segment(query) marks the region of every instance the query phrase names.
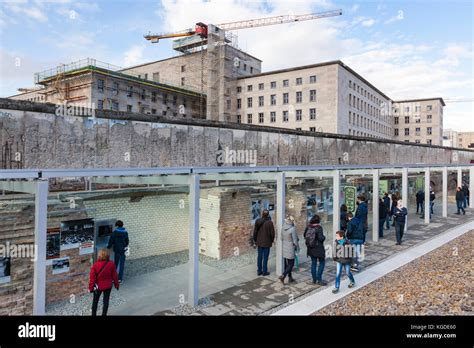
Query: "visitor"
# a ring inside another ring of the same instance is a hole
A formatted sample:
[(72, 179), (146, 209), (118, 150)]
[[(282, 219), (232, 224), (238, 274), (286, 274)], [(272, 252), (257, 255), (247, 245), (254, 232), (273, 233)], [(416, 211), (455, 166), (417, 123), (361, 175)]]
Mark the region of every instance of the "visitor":
[(347, 234), (346, 235), (350, 242), (355, 248), (355, 256), (352, 261), (351, 270), (355, 272), (359, 272), (360, 262), (361, 246), (363, 243), (363, 232), (362, 225), (358, 217), (353, 217), (353, 215), (350, 211), (347, 216), (348, 216)]
[(400, 200), (398, 200), (397, 206), (394, 211), (395, 228), (396, 232), (396, 241), (397, 239), (396, 245), (401, 245), (405, 227), (406, 222), (407, 210), (403, 205), (401, 198)]
[(325, 253), (324, 242), (325, 238), (322, 227), (320, 224), (320, 218), (318, 215), (314, 215), (311, 219), (309, 224), (306, 228), (304, 232), (305, 243), (307, 247), (307, 254), (311, 259), (311, 272), (313, 284), (316, 284), (324, 286), (328, 284), (324, 280), (323, 282), (322, 277), (325, 265)]
[(434, 214), (434, 210), (433, 209), (434, 205), (434, 201), (436, 197), (434, 190), (430, 190), (430, 217), (431, 219), (431, 214)]
[(284, 281), (287, 275), (290, 283), (295, 282), (292, 276), (292, 270), (295, 264), (296, 253), (299, 253), (299, 241), (296, 230), (295, 223), (293, 216), (287, 215), (283, 225), (283, 230), (281, 235), (282, 243), (282, 255), (284, 259), (284, 263), (285, 267), (283, 274), (279, 278), (284, 285)]
[(383, 200), (380, 197), (379, 202), (379, 238), (383, 238), (383, 233), (384, 225), (387, 220), (388, 213), (387, 208)]
[(416, 209), (416, 213), (417, 215), (420, 209), (420, 213), (423, 214), (424, 210), (423, 201), (424, 203), (424, 193), (422, 189), (420, 189), (416, 194), (416, 203), (417, 207)]
[(104, 294), (103, 299), (103, 304), (102, 315), (106, 317), (108, 309), (111, 290), (113, 284), (118, 291), (119, 287), (119, 283), (115, 265), (109, 259), (109, 253), (107, 249), (100, 249), (98, 255), (98, 259), (91, 268), (89, 283), (89, 292), (93, 293), (92, 312), (92, 316), (96, 316), (97, 308), (102, 292)]
[(393, 218), (392, 226), (395, 226), (395, 218), (394, 213), (397, 206), (397, 201), (398, 203), (399, 197), (398, 192), (394, 192), (391, 197), (392, 201), (391, 208), (391, 215)]
[(351, 262), (353, 253), (353, 248), (352, 248), (349, 240), (345, 238), (343, 231), (336, 231), (336, 238), (334, 242), (333, 251), (333, 260), (336, 261), (336, 273), (335, 288), (331, 291), (336, 294), (339, 290), (342, 272), (343, 267), (350, 281), (348, 287), (351, 288), (355, 285), (355, 281), (350, 269)]
[(120, 220), (117, 220), (115, 224), (115, 229), (112, 233), (107, 246), (108, 249), (113, 248), (114, 254), (114, 260), (115, 266), (118, 270), (118, 274), (119, 282), (123, 281), (126, 254), (128, 250), (129, 243), (129, 239), (127, 230), (123, 227), (124, 223)]
[(455, 198), (456, 198), (457, 210), (457, 215), (460, 215), (460, 212), (462, 209), (463, 215), (465, 215), (465, 211), (463, 207), (464, 199), (465, 198), (463, 190), (462, 191), (461, 187), (457, 187), (457, 190)]
[(388, 193), (386, 192), (385, 192), (383, 200), (385, 206), (387, 211), (386, 224), (386, 229), (389, 230), (390, 228), (391, 213), (390, 206), (390, 198)]
[(470, 203), (469, 202), (469, 195), (470, 193), (469, 188), (467, 184), (464, 184), (462, 188), (462, 189), (464, 196), (463, 207), (466, 208), (468, 207)]
[(340, 229), (344, 231), (346, 231), (347, 227), (347, 206), (344, 204), (341, 205), (340, 214)]
[(358, 206), (356, 210), (355, 216), (359, 218), (362, 225), (362, 229), (364, 233), (363, 236), (363, 243), (365, 243), (366, 238), (366, 234), (368, 230), (368, 207), (365, 196), (361, 195), (360, 194), (357, 198), (357, 204)]
[(267, 209), (263, 209), (261, 218), (256, 220), (254, 228), (253, 239), (257, 246), (258, 257), (257, 258), (257, 273), (260, 277), (260, 275), (267, 276), (271, 273), (268, 272), (268, 260), (271, 247), (275, 238), (275, 231), (273, 223), (269, 215), (269, 211)]

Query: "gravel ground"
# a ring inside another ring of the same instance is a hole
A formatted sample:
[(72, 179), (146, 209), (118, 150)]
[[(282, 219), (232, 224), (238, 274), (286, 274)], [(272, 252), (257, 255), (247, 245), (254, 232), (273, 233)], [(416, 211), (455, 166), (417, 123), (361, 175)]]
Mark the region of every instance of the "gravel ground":
[(473, 315), (474, 295), (474, 279), (473, 275), (474, 265), (473, 255), (474, 243), (474, 229), (465, 234), (377, 280), (334, 303), (318, 311), (313, 315)]
[[(58, 316), (62, 315), (85, 316), (91, 316), (92, 294), (85, 294), (75, 298), (75, 303), (71, 303), (67, 300), (58, 302), (46, 306), (46, 315), (54, 315)], [(113, 289), (110, 297), (109, 308), (115, 307), (125, 302), (124, 298), (121, 297), (117, 291)], [(102, 303), (103, 295), (102, 295), (98, 305), (97, 315), (101, 315), (102, 311)]]
[[(186, 315), (192, 315), (198, 311), (209, 306), (215, 305), (216, 304), (210, 297), (207, 297), (199, 299), (198, 306), (194, 307), (192, 307), (187, 304), (179, 305), (168, 310), (172, 312), (175, 315), (181, 316)], [(195, 315), (199, 315), (201, 314), (197, 314)], [(156, 314), (159, 315), (161, 314)]]

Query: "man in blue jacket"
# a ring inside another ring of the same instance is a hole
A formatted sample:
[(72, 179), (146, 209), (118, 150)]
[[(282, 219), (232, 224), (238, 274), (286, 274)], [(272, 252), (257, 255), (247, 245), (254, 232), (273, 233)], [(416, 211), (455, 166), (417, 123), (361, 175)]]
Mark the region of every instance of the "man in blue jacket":
[(353, 217), (353, 215), (350, 211), (347, 215), (348, 221), (346, 238), (349, 239), (351, 244), (355, 245), (355, 258), (353, 258), (351, 267), (351, 271), (358, 272), (360, 263), (361, 246), (363, 243), (364, 232), (363, 231), (363, 225), (358, 217)]
[(357, 202), (358, 206), (356, 211), (355, 216), (359, 219), (362, 226), (363, 234), (363, 243), (365, 243), (366, 235), (366, 234), (368, 230), (368, 207), (365, 196), (361, 195), (357, 197)]
[(119, 219), (115, 224), (116, 228), (113, 232), (109, 240), (107, 248), (109, 249), (113, 247), (114, 254), (114, 258), (115, 266), (119, 269), (118, 274), (119, 282), (122, 282), (124, 272), (124, 268), (126, 253), (129, 243), (129, 239), (127, 230), (123, 227), (124, 223)]

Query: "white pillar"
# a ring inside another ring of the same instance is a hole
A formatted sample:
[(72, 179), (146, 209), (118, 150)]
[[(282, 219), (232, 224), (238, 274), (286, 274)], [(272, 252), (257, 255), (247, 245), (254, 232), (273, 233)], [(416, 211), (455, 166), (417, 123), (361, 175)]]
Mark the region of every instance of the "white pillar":
[[(402, 171), (402, 202), (403, 206), (407, 208), (408, 211), (408, 168), (403, 168)], [(405, 233), (408, 229), (408, 214), (406, 217), (405, 229)]]
[(199, 216), (200, 182), (200, 177), (195, 174), (191, 174), (189, 178), (189, 240), (188, 287), (188, 304), (194, 307), (198, 305), (199, 297)]
[(46, 249), (47, 245), (46, 241), (47, 227), (47, 210), (48, 188), (48, 180), (39, 180), (36, 182), (35, 203), (35, 245), (36, 259), (34, 263), (33, 299), (33, 315), (45, 315), (46, 285)]
[(424, 222), (427, 224), (431, 223), (430, 222), (430, 168), (428, 167), (426, 168), (425, 169), (425, 191), (424, 212)]
[(457, 186), (462, 188), (462, 168), (457, 168)]
[(334, 170), (333, 175), (333, 229), (331, 238), (327, 238), (332, 242), (335, 238), (336, 232), (340, 230), (340, 196), (341, 192), (340, 183), (340, 170)]
[(469, 197), (469, 206), (470, 208), (474, 208), (474, 166), (471, 166), (469, 169), (469, 192), (470, 190)]
[(380, 170), (377, 169), (373, 170), (373, 183), (372, 198), (372, 202), (373, 208), (372, 206), (373, 214), (372, 235), (372, 239), (374, 242), (378, 242), (379, 226), (379, 171)]
[(447, 167), (443, 167), (442, 172), (442, 215), (443, 217), (447, 217), (448, 211), (448, 171)]
[(276, 256), (276, 271), (277, 275), (282, 275), (283, 271), (284, 262), (282, 254), (282, 246), (281, 235), (283, 227), (285, 217), (286, 191), (286, 178), (284, 172), (280, 172), (276, 174), (276, 180), (277, 186), (276, 191), (277, 195), (276, 200), (277, 207), (276, 208), (276, 234), (275, 238)]

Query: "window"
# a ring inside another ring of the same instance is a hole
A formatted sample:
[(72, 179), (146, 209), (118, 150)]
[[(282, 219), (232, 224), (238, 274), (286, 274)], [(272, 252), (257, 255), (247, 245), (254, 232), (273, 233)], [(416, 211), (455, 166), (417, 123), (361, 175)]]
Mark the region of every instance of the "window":
[(310, 90), (310, 102), (315, 102), (316, 100), (316, 90)]
[(410, 122), (410, 117), (409, 116), (405, 116), (405, 124), (411, 123)]
[(421, 143), (419, 139), (417, 139), (416, 138), (415, 143), (420, 144)]
[(427, 123), (432, 123), (432, 115), (427, 115)]
[(310, 113), (310, 120), (315, 120), (316, 118), (316, 110), (315, 108), (311, 108), (309, 109)]
[(295, 128), (295, 130), (300, 131), (303, 129), (301, 128)]
[(160, 76), (159, 72), (155, 72), (154, 74), (153, 72), (153, 81), (158, 82), (159, 82)]
[(310, 78), (310, 83), (316, 83), (316, 75), (311, 75)]
[(283, 122), (288, 122), (288, 111), (283, 111)]
[(167, 115), (167, 111), (165, 110), (163, 110), (162, 113), (163, 116), (166, 116)]
[(244, 63), (244, 71), (248, 70), (247, 69), (247, 64)]
[(163, 94), (163, 103), (166, 105), (168, 102), (168, 98), (167, 94)]
[(157, 110), (155, 109), (151, 109), (151, 113), (154, 114), (158, 113), (157, 112)]
[(239, 85), (237, 88), (237, 93), (241, 93), (242, 89), (241, 85), (240, 87)]
[(156, 102), (157, 93), (156, 92), (152, 92), (151, 96), (151, 100), (152, 102)]
[(252, 85), (248, 85), (247, 87), (247, 91), (249, 91), (249, 92), (253, 90), (253, 86)]
[(275, 89), (276, 87), (276, 81), (272, 81), (271, 84), (271, 89)]
[(297, 92), (296, 93), (296, 103), (301, 103), (302, 101), (302, 93), (303, 92), (299, 91)]
[(316, 127), (311, 127), (308, 129), (312, 132), (316, 132)]
[(399, 129), (394, 129), (394, 136), (399, 136)]
[(421, 106), (415, 106), (415, 112), (420, 112), (421, 110)]
[(98, 91), (98, 92), (103, 93), (104, 91), (104, 80), (100, 79), (98, 79), (98, 85), (97, 83)]
[(288, 104), (289, 102), (289, 94), (287, 93), (283, 93), (283, 104)]
[(119, 84), (116, 82), (113, 83), (113, 87), (112, 91), (113, 95), (118, 95), (119, 89)]
[(353, 81), (349, 80), (349, 88), (352, 88), (352, 82)]
[(270, 96), (270, 104), (272, 105), (276, 105), (276, 95), (274, 94)]
[(427, 139), (427, 144), (431, 145), (432, 144), (432, 140), (431, 139)]
[(427, 111), (432, 111), (432, 105), (427, 105)]
[(127, 105), (127, 112), (132, 112), (132, 105)]
[(415, 115), (417, 116), (414, 116), (415, 122), (416, 123), (421, 123), (421, 119), (419, 115)]
[(145, 89), (142, 89), (141, 92), (141, 99), (144, 100), (145, 99), (145, 95), (146, 95)]
[(185, 77), (181, 77), (181, 86), (185, 86)]
[(276, 112), (270, 112), (270, 121), (271, 123), (275, 123), (276, 121)]
[(296, 121), (301, 121), (302, 119), (302, 110), (300, 109), (298, 110), (296, 110)]
[(289, 85), (289, 80), (287, 79), (285, 80), (283, 80), (283, 87), (288, 87)]
[(252, 107), (253, 101), (252, 97), (248, 97), (250, 98), (247, 98), (247, 107), (250, 108)]
[(112, 104), (112, 110), (114, 111), (118, 111), (119, 109), (119, 103), (117, 101), (113, 101)]
[(252, 114), (247, 114), (247, 122), (248, 124), (252, 124)]
[(296, 78), (296, 85), (302, 85), (302, 78)]
[(264, 88), (264, 83), (259, 83), (259, 90), (263, 90)]
[(410, 129), (409, 128), (405, 128), (404, 131), (405, 136), (409, 136), (410, 134)]
[(176, 106), (177, 104), (177, 96), (173, 96), (173, 106)]
[(127, 97), (132, 97), (133, 92), (133, 88), (132, 86), (128, 86), (127, 93)]
[(410, 108), (409, 107), (405, 107), (404, 110), (405, 112), (409, 112), (410, 110)]
[(231, 101), (232, 100), (228, 99), (226, 101), (226, 106), (227, 110), (230, 110), (231, 108)]
[(259, 123), (264, 123), (264, 113), (259, 113)]
[(240, 125), (241, 121), (241, 115), (237, 115), (237, 123), (239, 123)]
[(421, 130), (418, 126), (415, 130), (415, 135), (419, 136), (421, 132)]
[(427, 133), (428, 135), (432, 135), (432, 127), (427, 127)]
[(239, 99), (241, 98), (237, 99), (237, 109), (241, 109), (241, 99)]
[(353, 106), (352, 105), (352, 96), (353, 95), (349, 94), (349, 107)]
[(181, 65), (181, 72), (185, 72), (185, 65)]
[(264, 96), (259, 96), (259, 103), (258, 101), (259, 107), (263, 107), (264, 105)]
[(97, 105), (97, 109), (101, 109), (99, 110), (103, 109), (103, 100), (99, 99)]
[(250, 73), (253, 73), (253, 67), (250, 67)]

